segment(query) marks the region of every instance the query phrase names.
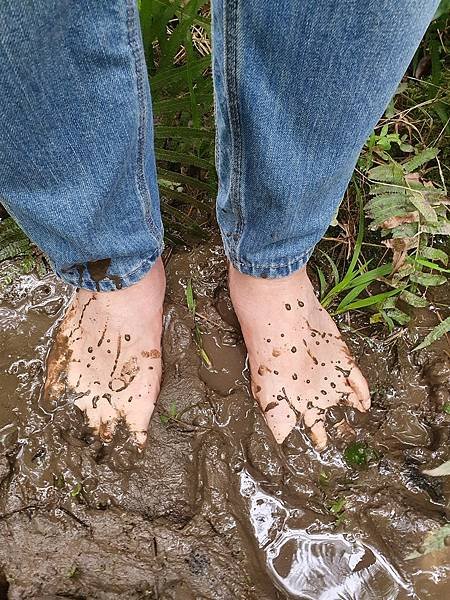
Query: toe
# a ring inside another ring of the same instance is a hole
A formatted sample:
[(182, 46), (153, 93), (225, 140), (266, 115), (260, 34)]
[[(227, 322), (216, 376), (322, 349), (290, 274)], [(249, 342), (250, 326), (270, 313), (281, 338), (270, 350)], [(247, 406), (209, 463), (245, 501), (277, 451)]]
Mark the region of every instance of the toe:
[(314, 409), (308, 409), (305, 414), (304, 421), (305, 425), (310, 431), (310, 437), (316, 449), (320, 451), (326, 447), (328, 438), (324, 425), (325, 419), (325, 415), (320, 413), (317, 409), (313, 408)]
[(361, 372), (358, 367), (354, 367), (351, 371), (347, 381), (349, 385), (353, 391), (358, 404), (362, 407), (360, 409), (355, 403), (354, 406), (363, 412), (369, 409), (371, 404), (369, 387), (365, 378)]
[(132, 442), (140, 449), (143, 449), (147, 443), (148, 435), (147, 431), (141, 430), (143, 431), (132, 431), (131, 434), (131, 438)]
[(98, 430), (98, 434), (100, 439), (105, 442), (109, 442), (111, 441), (118, 422), (117, 414), (112, 417), (101, 420)]
[[(267, 423), (277, 443), (281, 444), (291, 432), (295, 426), (296, 422), (296, 416), (294, 412), (285, 401), (283, 402), (267, 404), (264, 410), (264, 415)], [(271, 406), (271, 404), (276, 404), (275, 406)]]

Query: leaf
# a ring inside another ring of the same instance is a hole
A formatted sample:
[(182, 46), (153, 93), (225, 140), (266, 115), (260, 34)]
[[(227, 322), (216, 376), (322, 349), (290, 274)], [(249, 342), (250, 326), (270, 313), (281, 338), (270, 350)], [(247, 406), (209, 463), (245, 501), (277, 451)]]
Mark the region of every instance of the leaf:
[(386, 229), (394, 229), (400, 225), (412, 223), (419, 221), (419, 213), (416, 211), (408, 213), (402, 214), (389, 218), (380, 224), (381, 228)]
[(351, 303), (345, 307), (345, 310), (341, 311), (337, 311), (337, 314), (347, 311), (366, 307), (374, 305), (384, 301), (387, 298), (391, 296), (399, 293), (399, 290), (391, 290), (391, 291), (378, 294), (359, 300), (355, 302)]
[(187, 306), (192, 315), (195, 315), (196, 309), (196, 303), (193, 292), (192, 284), (192, 280), (190, 279), (189, 279), (185, 292), (187, 302)]
[(436, 212), (424, 198), (418, 195), (414, 195), (414, 194), (409, 197), (410, 202), (414, 205), (423, 217), (429, 222), (437, 223), (438, 219)]
[(403, 172), (402, 167), (398, 164), (394, 162), (386, 165), (381, 165), (373, 168), (369, 171), (368, 175), (371, 180), (390, 183), (399, 184), (399, 185), (403, 183)]
[(410, 320), (410, 316), (408, 315), (404, 312), (396, 308), (391, 308), (393, 309), (389, 309), (386, 313), (389, 317), (401, 325), (406, 325)]
[(327, 287), (325, 276), (322, 270), (318, 267), (316, 267), (317, 272), (318, 274), (320, 285), (320, 298), (323, 298), (324, 295)]
[(399, 298), (414, 307), (425, 307), (429, 305), (428, 301), (424, 298), (417, 295), (407, 290), (404, 290), (400, 293)]
[(332, 271), (334, 281), (334, 285), (338, 284), (340, 279), (339, 272), (339, 271), (336, 264), (332, 258), (325, 252), (321, 250), (321, 252), (325, 257), (329, 263)]
[(331, 513), (336, 515), (340, 513), (344, 510), (346, 502), (346, 498), (341, 498), (337, 500), (330, 506), (330, 509), (329, 509)]
[(156, 139), (161, 138), (176, 138), (185, 140), (188, 139), (195, 139), (214, 140), (215, 135), (213, 131), (202, 129), (198, 129), (186, 127), (155, 126), (154, 133)]
[(78, 482), (70, 492), (70, 496), (74, 497), (78, 497), (80, 494), (82, 490), (82, 484)]
[(208, 191), (211, 195), (215, 195), (216, 191), (216, 186), (211, 184), (189, 176), (185, 175), (175, 171), (171, 171), (160, 168), (158, 168), (158, 176), (167, 181), (169, 181), (184, 184), (196, 189)]
[(418, 238), (393, 238), (395, 239), (384, 240), (382, 243), (387, 247), (393, 249), (393, 263), (392, 272), (398, 271), (403, 265), (407, 257), (408, 250), (417, 246), (418, 242)]
[(432, 531), (427, 534), (421, 547), (419, 552), (416, 551), (406, 556), (406, 560), (414, 559), (430, 553), (442, 550), (446, 548), (446, 540), (450, 534), (450, 524), (446, 524)]
[(423, 470), (422, 472), (427, 475), (435, 477), (450, 475), (450, 459), (439, 466), (429, 470)]
[(450, 223), (446, 220), (440, 219), (437, 224), (429, 223), (421, 225), (422, 232), (437, 235), (450, 235)]
[(340, 314), (346, 310), (346, 306), (351, 303), (366, 289), (366, 285), (365, 284), (358, 286), (351, 289), (341, 301), (337, 308), (337, 313)]
[(440, 266), (434, 263), (420, 257), (415, 259), (413, 258), (411, 259), (413, 263), (426, 267), (432, 270), (435, 270), (446, 273), (450, 273), (450, 269), (447, 269)]
[(420, 250), (420, 254), (425, 258), (433, 260), (437, 260), (446, 266), (448, 265), (448, 254), (442, 250), (430, 247), (425, 247)]
[(441, 275), (426, 273), (415, 272), (410, 274), (410, 280), (426, 287), (433, 286), (438, 286), (446, 283), (447, 279), (445, 276)]
[(422, 343), (412, 350), (415, 351), (422, 349), (428, 346), (439, 339), (444, 335), (450, 331), (450, 317), (448, 317), (436, 326), (425, 338)]
[(403, 168), (406, 173), (411, 173), (428, 162), (436, 157), (439, 151), (438, 149), (430, 147), (425, 149), (414, 157), (403, 164)]
[(215, 177), (215, 168), (214, 164), (206, 160), (199, 158), (194, 155), (176, 151), (162, 149), (157, 147), (155, 150), (156, 159), (174, 163), (178, 163), (189, 166), (196, 166), (208, 170), (210, 176)]

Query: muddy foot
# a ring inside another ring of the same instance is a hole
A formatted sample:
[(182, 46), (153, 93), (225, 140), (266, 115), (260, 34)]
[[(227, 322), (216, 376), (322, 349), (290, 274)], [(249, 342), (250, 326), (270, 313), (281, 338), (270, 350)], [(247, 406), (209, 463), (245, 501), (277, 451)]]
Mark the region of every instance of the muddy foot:
[(297, 423), (303, 420), (317, 449), (323, 449), (328, 441), (324, 425), (327, 409), (335, 405), (348, 405), (365, 412), (370, 406), (370, 398), (367, 383), (354, 361), (335, 324), (330, 316), (321, 306), (315, 295), (305, 268), (288, 277), (270, 280), (247, 276), (230, 267), (229, 280), (231, 298), (242, 329), (248, 352), (253, 394), (260, 404), (268, 424), (278, 443), (282, 443)]
[(163, 265), (160, 259), (144, 278), (131, 287), (112, 292), (93, 293), (86, 290), (78, 290), (58, 330), (54, 344), (48, 358), (44, 398), (56, 403), (63, 397), (73, 398), (75, 405), (85, 412), (88, 424), (104, 441), (110, 441), (119, 420), (123, 418), (129, 428), (136, 443), (141, 445), (146, 441), (148, 424), (159, 392), (162, 368), (161, 355), (162, 311), (165, 287), (165, 278)]

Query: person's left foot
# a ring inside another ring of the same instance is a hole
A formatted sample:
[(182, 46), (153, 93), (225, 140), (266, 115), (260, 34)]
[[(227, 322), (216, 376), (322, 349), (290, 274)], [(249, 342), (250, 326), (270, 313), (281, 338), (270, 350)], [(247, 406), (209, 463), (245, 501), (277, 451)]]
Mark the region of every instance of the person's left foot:
[(321, 306), (314, 293), (312, 285), (304, 268), (287, 277), (276, 279), (266, 279), (248, 276), (239, 272), (231, 265), (229, 273), (229, 283), (231, 299), (242, 330), (248, 353), (253, 394), (260, 404), (267, 422), (278, 443), (282, 443), (296, 425), (301, 422), (310, 430), (311, 437), (317, 449), (323, 449), (327, 442), (325, 420), (327, 409), (337, 405), (351, 406), (364, 413), (370, 406), (370, 396), (367, 382), (357, 366), (331, 317)]
[(48, 358), (44, 398), (56, 403), (65, 396), (73, 399), (75, 405), (85, 413), (88, 424), (103, 441), (110, 441), (118, 421), (122, 419), (126, 422), (136, 443), (142, 447), (147, 437), (147, 428), (159, 393), (162, 369), (161, 348), (162, 314), (165, 286), (164, 269), (160, 258), (142, 280), (130, 287), (115, 291), (97, 293), (82, 289), (78, 290), (71, 305), (58, 329), (55, 341)]

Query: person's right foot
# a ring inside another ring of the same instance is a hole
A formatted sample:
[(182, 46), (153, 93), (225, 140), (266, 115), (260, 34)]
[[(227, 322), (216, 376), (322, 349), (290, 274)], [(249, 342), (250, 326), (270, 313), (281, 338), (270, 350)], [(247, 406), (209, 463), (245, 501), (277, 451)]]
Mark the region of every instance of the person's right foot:
[(267, 422), (277, 442), (281, 444), (298, 422), (303, 421), (311, 433), (312, 440), (318, 449), (323, 449), (327, 441), (327, 435), (324, 427), (326, 412), (330, 407), (341, 404), (351, 406), (363, 412), (370, 408), (370, 397), (367, 382), (355, 363), (333, 320), (316, 298), (305, 268), (287, 277), (276, 279), (264, 279), (245, 275), (230, 266), (229, 281), (231, 299), (242, 330), (248, 353), (253, 394), (260, 404)]
[(54, 344), (48, 358), (44, 397), (56, 402), (66, 395), (73, 396), (75, 404), (85, 413), (88, 425), (105, 441), (110, 441), (119, 420), (123, 419), (128, 426), (136, 443), (141, 446), (146, 442), (148, 425), (159, 393), (162, 370), (161, 350), (162, 316), (165, 287), (164, 267), (160, 258), (146, 276), (133, 286), (112, 292), (92, 292), (82, 289), (78, 290), (58, 330)]

